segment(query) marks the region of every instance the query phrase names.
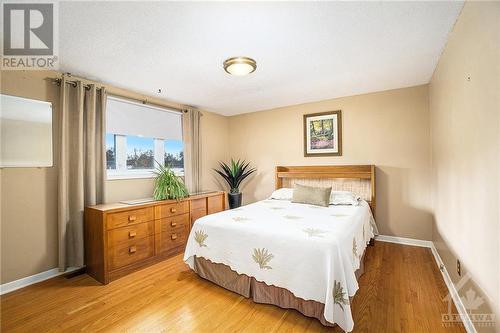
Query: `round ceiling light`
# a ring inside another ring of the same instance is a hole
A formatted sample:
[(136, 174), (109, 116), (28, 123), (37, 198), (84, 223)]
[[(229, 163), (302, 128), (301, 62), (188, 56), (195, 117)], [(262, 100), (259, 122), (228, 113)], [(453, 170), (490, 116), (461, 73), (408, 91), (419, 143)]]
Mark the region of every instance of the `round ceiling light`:
[(255, 71), (257, 67), (256, 61), (248, 57), (231, 57), (233, 58), (226, 59), (223, 64), (224, 66), (224, 70), (228, 73), (232, 75), (242, 76), (247, 75)]

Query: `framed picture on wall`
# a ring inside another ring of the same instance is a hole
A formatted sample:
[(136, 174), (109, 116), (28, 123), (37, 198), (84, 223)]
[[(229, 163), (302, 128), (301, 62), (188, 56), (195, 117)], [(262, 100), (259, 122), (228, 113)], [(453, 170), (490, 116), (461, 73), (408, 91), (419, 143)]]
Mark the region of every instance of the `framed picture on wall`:
[(313, 156), (342, 156), (342, 125), (341, 110), (333, 111), (318, 113), (304, 115), (304, 156), (308, 157)]

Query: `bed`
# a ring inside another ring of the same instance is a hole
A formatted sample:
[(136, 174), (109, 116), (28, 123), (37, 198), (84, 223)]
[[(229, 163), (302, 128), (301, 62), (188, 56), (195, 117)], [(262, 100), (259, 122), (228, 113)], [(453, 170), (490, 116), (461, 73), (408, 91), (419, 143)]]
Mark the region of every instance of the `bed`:
[(317, 318), (325, 326), (339, 325), (344, 331), (351, 332), (354, 326), (349, 302), (358, 289), (357, 279), (363, 271), (364, 253), (367, 245), (377, 232), (372, 212), (375, 208), (375, 166), (319, 166), (287, 167), (281, 166), (276, 168), (276, 188), (292, 188), (297, 185), (332, 186), (332, 190), (353, 192), (361, 198), (357, 206), (340, 205), (324, 207), (294, 203), (289, 200), (266, 199), (238, 208), (202, 217), (194, 223), (187, 243), (184, 260), (198, 275), (238, 294), (252, 298), (255, 302), (271, 304), (297, 310), (306, 316)]

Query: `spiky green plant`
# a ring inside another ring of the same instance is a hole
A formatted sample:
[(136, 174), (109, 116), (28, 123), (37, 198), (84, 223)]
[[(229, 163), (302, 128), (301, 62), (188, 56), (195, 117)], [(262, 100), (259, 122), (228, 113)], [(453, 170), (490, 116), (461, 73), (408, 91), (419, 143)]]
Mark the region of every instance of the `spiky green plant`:
[(164, 166), (156, 161), (157, 167), (154, 172), (156, 175), (154, 192), (153, 195), (155, 200), (159, 200), (172, 199), (179, 200), (189, 195), (188, 191), (186, 187), (181, 178), (177, 176), (169, 166)]
[(345, 297), (345, 293), (342, 286), (340, 282), (334, 281), (333, 295), (334, 303), (339, 305), (342, 310), (344, 311), (343, 305), (348, 305), (349, 303), (348, 299), (346, 298)]
[(230, 165), (227, 164), (221, 161), (219, 163), (222, 170), (214, 169), (228, 184), (230, 188), (230, 193), (239, 193), (239, 187), (242, 181), (246, 178), (251, 174), (257, 170), (254, 168), (249, 168), (249, 162), (239, 160), (235, 162), (232, 158)]
[(264, 248), (260, 249), (255, 248), (253, 254), (253, 258), (256, 263), (258, 263), (260, 268), (263, 269), (271, 269), (273, 268), (267, 265), (272, 258), (275, 258), (272, 254), (268, 252), (268, 250)]

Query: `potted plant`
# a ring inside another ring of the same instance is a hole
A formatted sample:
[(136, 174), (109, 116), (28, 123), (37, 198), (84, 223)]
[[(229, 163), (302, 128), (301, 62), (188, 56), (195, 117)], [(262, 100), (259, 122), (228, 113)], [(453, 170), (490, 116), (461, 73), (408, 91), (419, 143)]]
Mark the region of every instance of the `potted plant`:
[(189, 194), (187, 189), (181, 178), (176, 175), (172, 169), (168, 166), (164, 166), (160, 163), (156, 162), (158, 166), (154, 172), (156, 175), (154, 192), (153, 195), (155, 200), (161, 200), (172, 199), (179, 200), (188, 196)]
[(230, 187), (230, 191), (228, 193), (228, 199), (229, 205), (231, 209), (236, 208), (241, 206), (242, 194), (239, 190), (240, 183), (251, 174), (257, 170), (254, 168), (248, 168), (250, 164), (245, 161), (234, 161), (232, 158), (231, 161), (230, 166), (221, 161), (219, 163), (222, 170), (214, 169), (219, 175), (223, 177)]

